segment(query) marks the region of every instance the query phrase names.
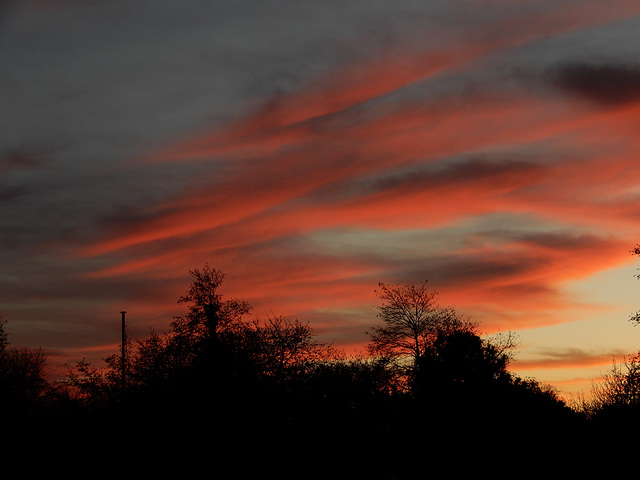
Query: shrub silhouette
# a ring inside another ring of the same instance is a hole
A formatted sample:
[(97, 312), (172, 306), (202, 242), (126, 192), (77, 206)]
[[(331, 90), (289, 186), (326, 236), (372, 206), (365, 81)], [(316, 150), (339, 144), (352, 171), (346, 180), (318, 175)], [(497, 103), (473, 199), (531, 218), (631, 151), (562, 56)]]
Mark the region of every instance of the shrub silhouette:
[[(111, 447), (112, 439), (126, 429), (130, 434), (122, 441), (133, 449), (143, 446), (165, 454), (179, 468), (184, 456), (191, 465), (216, 470), (233, 466), (232, 459), (242, 456), (241, 468), (254, 468), (253, 474), (276, 474), (281, 478), (359, 478), (411, 478), (424, 473), (424, 461), (435, 465), (463, 455), (468, 462), (488, 453), (506, 455), (512, 446), (528, 447), (528, 430), (562, 431), (564, 442), (585, 438), (583, 417), (566, 406), (553, 388), (509, 372), (512, 340), (503, 343), (479, 336), (476, 324), (462, 318), (453, 308), (436, 306), (430, 292), (424, 293), (420, 286), (386, 287), (384, 302), (391, 300), (390, 293), (409, 292), (409, 296), (394, 296), (393, 309), (381, 310), (383, 323), (375, 326), (367, 354), (348, 355), (316, 340), (310, 324), (276, 315), (247, 321), (251, 307), (241, 300), (225, 298), (220, 291), (225, 275), (208, 267), (190, 272), (193, 281), (179, 302), (188, 305), (187, 315), (173, 319), (167, 332), (155, 333), (127, 345), (127, 384), (123, 389), (120, 356), (115, 354), (105, 359), (105, 368), (98, 368), (82, 360), (69, 370), (65, 383), (69, 398), (60, 395), (57, 410), (65, 415), (49, 415), (45, 428), (64, 430), (68, 439), (91, 438), (96, 451)], [(426, 316), (410, 317), (392, 316), (414, 306), (415, 294), (424, 299)], [(420, 328), (411, 330), (411, 317)], [(325, 458), (320, 467), (315, 458)]]

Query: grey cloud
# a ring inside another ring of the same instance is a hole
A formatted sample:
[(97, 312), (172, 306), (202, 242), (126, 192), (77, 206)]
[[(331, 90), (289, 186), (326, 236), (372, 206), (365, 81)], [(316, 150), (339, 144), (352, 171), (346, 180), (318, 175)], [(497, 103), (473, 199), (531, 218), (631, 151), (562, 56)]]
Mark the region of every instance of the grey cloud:
[(34, 149), (33, 147), (21, 146), (23, 147), (7, 148), (5, 152), (0, 157), (0, 172), (4, 175), (10, 172), (20, 170), (28, 170), (39, 166), (44, 163), (44, 152), (40, 149)]
[(512, 279), (538, 268), (544, 263), (544, 259), (519, 258), (509, 255), (497, 255), (491, 258), (480, 255), (468, 254), (449, 254), (420, 259), (406, 260), (406, 265), (402, 265), (397, 274), (398, 278), (409, 278), (414, 280), (427, 279), (445, 288), (449, 286), (472, 285), (489, 285), (493, 279)]
[[(372, 58), (387, 46), (437, 49), (456, 36), (464, 44), (467, 23), (500, 36), (500, 29), (491, 29), (491, 20), (503, 12), (494, 6), (490, 20), (482, 15), (455, 16), (458, 2), (372, 1), (270, 1), (241, 0), (193, 3), (163, 0), (115, 1), (105, 2), (40, 2), (45, 10), (30, 10), (18, 1), (3, 10), (0, 37), (0, 65), (2, 69), (0, 149), (3, 153), (19, 144), (27, 147), (4, 158), (0, 173), (10, 172), (0, 182), (0, 246), (2, 307), (8, 309), (9, 319), (34, 319), (44, 330), (25, 321), (22, 332), (37, 330), (45, 338), (52, 328), (75, 332), (100, 342), (98, 329), (86, 333), (87, 324), (110, 325), (111, 318), (85, 318), (113, 303), (144, 303), (164, 294), (175, 298), (175, 284), (129, 278), (86, 280), (81, 275), (107, 259), (70, 259), (68, 254), (93, 235), (100, 236), (107, 229), (124, 229), (160, 212), (165, 201), (195, 178), (192, 165), (131, 167), (137, 156), (199, 130), (208, 131), (279, 93), (295, 90), (319, 75), (352, 60)], [(333, 187), (350, 199), (378, 192), (392, 193), (482, 181), (501, 185), (523, 173), (531, 181), (544, 174), (544, 166), (524, 160), (473, 157), (349, 181)], [(411, 260), (394, 257), (378, 258), (373, 251), (362, 262), (376, 261), (400, 279), (430, 277), (443, 285), (512, 276), (537, 268), (542, 260), (445, 255), (425, 251)], [(434, 94), (432, 82), (427, 87), (433, 96), (463, 89), (477, 78), (470, 74), (456, 85), (444, 78)], [(43, 142), (57, 147), (42, 160), (26, 153)], [(579, 92), (576, 71), (562, 71), (566, 87)], [(562, 242), (562, 237), (526, 238), (530, 242), (549, 245)], [(290, 253), (291, 245), (281, 239), (282, 252)], [(249, 245), (246, 250), (264, 251), (264, 245)], [(495, 85), (490, 74), (482, 88)], [(336, 190), (319, 195), (327, 201)], [(629, 72), (618, 83), (629, 84)], [(494, 234), (495, 242), (508, 237)], [(542, 285), (527, 285), (531, 292)], [(30, 303), (31, 294), (40, 302)]]
[(603, 248), (611, 244), (612, 240), (606, 237), (598, 236), (594, 234), (583, 234), (571, 232), (534, 232), (517, 236), (516, 239), (525, 243), (550, 249), (560, 251), (575, 251), (587, 249), (596, 249)]
[(431, 163), (402, 171), (395, 171), (377, 179), (372, 184), (374, 189), (383, 191), (388, 190), (402, 189), (402, 191), (432, 187), (439, 187), (462, 183), (487, 181), (502, 182), (511, 178), (515, 179), (524, 174), (543, 172), (545, 167), (537, 163), (510, 159), (493, 159), (475, 156), (457, 161), (451, 161), (435, 163)]
[[(10, 225), (36, 232), (41, 223), (40, 234), (48, 235), (60, 225), (72, 222), (90, 229), (95, 217), (104, 224), (124, 218), (134, 209), (144, 208), (141, 197), (161, 198), (159, 193), (194, 175), (185, 164), (172, 169), (120, 170), (120, 166), (136, 161), (137, 156), (180, 139), (181, 135), (223, 123), (276, 93), (297, 88), (306, 80), (331, 67), (374, 50), (425, 15), (441, 8), (417, 6), (410, 2), (390, 6), (384, 2), (336, 2), (331, 9), (313, 2), (247, 1), (199, 3), (197, 9), (174, 1), (111, 2), (106, 3), (69, 2), (40, 5), (44, 14), (16, 2), (6, 9), (0, 48), (0, 65), (5, 65), (0, 100), (3, 107), (0, 149), (11, 149), (16, 145), (52, 144), (58, 149), (46, 166), (2, 183), (3, 197), (22, 200), (12, 205)], [(27, 158), (20, 152), (10, 159), (12, 169)], [(390, 8), (398, 15), (390, 26), (386, 21)]]
[(471, 155), (467, 157), (434, 160), (403, 168), (399, 168), (386, 172), (354, 179), (349, 179), (323, 187), (312, 195), (319, 198), (326, 197), (330, 200), (337, 199), (353, 199), (381, 193), (389, 195), (402, 195), (423, 190), (446, 188), (463, 188), (473, 185), (492, 185), (503, 190), (506, 186), (517, 188), (533, 183), (544, 178), (549, 169), (544, 163), (526, 160)]
[(601, 105), (616, 105), (640, 100), (640, 65), (604, 63), (603, 64), (567, 63), (553, 68), (548, 74), (554, 85), (569, 93), (580, 96)]
[[(593, 251), (604, 255), (607, 251), (623, 249), (620, 241), (609, 237), (564, 230), (536, 230), (535, 220), (528, 223), (521, 219), (509, 225), (508, 218), (503, 217), (504, 226), (495, 229), (491, 224), (491, 218), (476, 220), (472, 225), (450, 228), (439, 242), (434, 241), (437, 232), (422, 233), (422, 241), (416, 232), (412, 241), (415, 245), (408, 256), (394, 256), (389, 249), (378, 250), (375, 243), (368, 245), (359, 245), (350, 249), (341, 247), (336, 250), (347, 250), (355, 258), (359, 256), (372, 264), (382, 265), (392, 278), (388, 281), (421, 281), (427, 279), (440, 289), (463, 286), (483, 286), (494, 285), (496, 280), (502, 285), (499, 289), (517, 296), (533, 298), (539, 295), (549, 295), (555, 292), (554, 287), (550, 285), (544, 275), (546, 269), (565, 255), (583, 255)], [(396, 240), (407, 250), (407, 239), (400, 237)], [(541, 273), (535, 281), (524, 280), (536, 272)], [(520, 254), (514, 254), (513, 249), (516, 245), (520, 247)], [(395, 237), (386, 238), (387, 243), (393, 243)], [(467, 228), (473, 228), (473, 234), (466, 233)], [(418, 248), (421, 244), (425, 245), (425, 249)], [(337, 236), (333, 241), (340, 241)]]
[(27, 186), (18, 186), (16, 187), (0, 188), (0, 203), (11, 200), (24, 195), (28, 192)]
[[(61, 126), (82, 132), (94, 125), (112, 132), (129, 133), (156, 140), (164, 134), (178, 134), (199, 123), (232, 116), (249, 94), (260, 96), (299, 86), (300, 82), (335, 64), (375, 49), (382, 40), (375, 32), (384, 28), (389, 36), (393, 28), (383, 22), (389, 7), (356, 2), (334, 8), (318, 7), (314, 2), (223, 2), (199, 3), (198, 8), (187, 8), (180, 2), (116, 2), (99, 6), (72, 5), (68, 8), (52, 9), (40, 17), (19, 11), (9, 16), (7, 31), (0, 47), (0, 62), (11, 66), (3, 91), (12, 97), (3, 103), (13, 116), (15, 127), (27, 123), (37, 127), (40, 134), (55, 133)], [(394, 14), (402, 10), (402, 5), (396, 5)], [(52, 131), (48, 128), (52, 121), (57, 123)], [(21, 135), (12, 128), (7, 134)], [(402, 26), (396, 25), (396, 36)]]

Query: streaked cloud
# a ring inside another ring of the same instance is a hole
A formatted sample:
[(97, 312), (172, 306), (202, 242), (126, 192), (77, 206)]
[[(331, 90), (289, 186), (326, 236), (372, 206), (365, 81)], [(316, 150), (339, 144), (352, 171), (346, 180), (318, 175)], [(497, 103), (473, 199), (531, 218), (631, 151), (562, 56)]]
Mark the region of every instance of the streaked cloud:
[(605, 105), (613, 105), (640, 101), (638, 90), (640, 82), (640, 65), (608, 64), (567, 63), (554, 68), (551, 73), (554, 83), (568, 92), (576, 94), (595, 102)]
[[(192, 7), (177, 2), (31, 3), (7, 8), (0, 38), (0, 61), (11, 66), (0, 98), (8, 110), (0, 135), (0, 242), (2, 313), (14, 323), (18, 340), (48, 347), (61, 357), (112, 345), (119, 310), (129, 310), (134, 335), (165, 325), (180, 311), (175, 302), (188, 283), (187, 270), (208, 263), (227, 272), (227, 292), (250, 300), (258, 313), (282, 313), (310, 320), (323, 336), (354, 347), (367, 340), (363, 332), (376, 321), (373, 290), (378, 282), (429, 281), (444, 303), (451, 303), (479, 321), (487, 331), (550, 328), (605, 305), (569, 292), (568, 285), (634, 260), (628, 252), (638, 241), (639, 180), (637, 121), (640, 116), (637, 57), (640, 6), (624, 2), (425, 2), (220, 2)], [(536, 360), (530, 365), (578, 367), (580, 354)]]
[(532, 361), (518, 361), (518, 368), (522, 370), (539, 369), (559, 369), (591, 367), (603, 367), (603, 373), (606, 369), (611, 367), (615, 358), (620, 359), (629, 353), (623, 351), (605, 352), (593, 352), (574, 348), (563, 351), (556, 351), (544, 350), (539, 353), (539, 358)]

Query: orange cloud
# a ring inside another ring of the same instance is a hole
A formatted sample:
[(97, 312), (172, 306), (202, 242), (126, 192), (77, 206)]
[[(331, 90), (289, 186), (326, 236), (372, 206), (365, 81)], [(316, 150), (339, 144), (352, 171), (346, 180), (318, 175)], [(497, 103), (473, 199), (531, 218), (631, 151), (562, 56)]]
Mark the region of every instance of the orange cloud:
[(544, 352), (541, 358), (533, 360), (518, 360), (514, 363), (518, 370), (546, 369), (576, 369), (592, 367), (611, 367), (613, 358), (622, 357), (627, 353), (618, 351), (614, 352), (588, 352), (577, 349), (571, 349), (571, 350), (559, 352)]
[[(308, 138), (298, 130), (297, 145), (265, 156), (231, 164), (213, 175), (208, 185), (195, 187), (179, 198), (158, 206), (114, 231), (111, 238), (87, 248), (86, 254), (94, 255), (168, 238), (193, 236), (235, 222), (269, 217), (268, 223), (289, 214), (285, 222), (299, 229), (307, 221), (321, 227), (343, 223), (376, 226), (420, 226), (507, 208), (552, 217), (568, 217), (589, 222), (595, 217), (602, 221), (604, 215), (593, 215), (601, 210), (609, 221), (618, 220), (625, 222), (633, 212), (633, 202), (611, 197), (616, 192), (632, 188), (638, 171), (631, 153), (635, 140), (613, 160), (599, 153), (575, 152), (570, 154), (573, 158), (524, 163), (505, 160), (514, 164), (500, 172), (480, 172), (481, 161), (467, 163), (481, 175), (477, 180), (460, 168), (461, 181), (452, 178), (450, 183), (443, 183), (437, 174), (433, 174), (434, 185), (426, 175), (423, 183), (407, 181), (408, 188), (398, 180), (396, 190), (392, 182), (398, 166), (408, 180), (413, 168), (424, 169), (424, 165), (443, 163), (448, 157), (493, 149), (509, 151), (514, 145), (528, 146), (542, 141), (552, 143), (564, 135), (572, 136), (576, 145), (592, 145), (600, 138), (605, 147), (610, 145), (612, 132), (628, 131), (629, 121), (637, 116), (639, 106), (633, 105), (612, 112), (554, 106), (556, 99), (547, 102), (532, 98), (510, 99), (506, 103), (481, 101), (473, 103), (474, 108), (461, 112), (453, 108), (407, 108), (371, 118), (360, 116), (357, 124), (340, 129), (331, 118), (325, 122), (327, 131), (322, 134), (313, 131)], [(566, 198), (577, 189), (599, 185), (597, 193), (605, 198)], [(314, 197), (325, 191), (324, 203), (313, 204)], [(251, 142), (241, 137), (242, 148), (251, 148)], [(379, 187), (385, 176), (389, 177), (387, 189)], [(629, 134), (616, 148), (628, 143)], [(485, 161), (485, 170), (496, 167)], [(564, 189), (554, 188), (561, 181)], [(373, 185), (367, 190), (368, 177)]]
[[(382, 230), (439, 228), (468, 218), (508, 211), (579, 224), (592, 223), (604, 228), (616, 221), (627, 225), (632, 219), (634, 204), (611, 196), (621, 188), (631, 188), (636, 170), (628, 155), (612, 159), (598, 155), (553, 161), (533, 160), (493, 159), (485, 154), (458, 159), (447, 157), (446, 153), (462, 154), (476, 151), (478, 139), (483, 147), (504, 142), (524, 143), (568, 131), (564, 121), (559, 127), (543, 122), (541, 134), (536, 131), (537, 121), (522, 127), (481, 104), (468, 116), (443, 112), (439, 127), (430, 131), (424, 123), (414, 122), (418, 115), (394, 113), (395, 130), (389, 118), (389, 132), (407, 132), (421, 125), (417, 134), (407, 135), (394, 155), (392, 144), (377, 141), (386, 129), (374, 128), (369, 145), (354, 153), (354, 162), (345, 162), (341, 142), (322, 146), (300, 139), (300, 150), (272, 155), (252, 169), (238, 170), (223, 182), (214, 182), (158, 207), (133, 223), (124, 223), (113, 231), (112, 239), (87, 247), (86, 255), (118, 254), (123, 263), (110, 266), (94, 275), (115, 275), (171, 265), (177, 268), (213, 256), (245, 274), (242, 264), (246, 258), (254, 258), (251, 268), (260, 270), (266, 284), (277, 285), (270, 271), (295, 279), (299, 269), (308, 264), (322, 271), (346, 264), (344, 256), (334, 260), (319, 253), (320, 265), (311, 264), (317, 253), (306, 250), (303, 258), (268, 247), (289, 238), (341, 227)], [(544, 293), (543, 285), (579, 277), (628, 259), (626, 239), (596, 239), (590, 244), (574, 245), (575, 238), (560, 237), (567, 245), (581, 247), (572, 251), (561, 244), (545, 245), (530, 240), (501, 244), (495, 249), (468, 250), (455, 253), (465, 264), (499, 269), (500, 276), (484, 276), (481, 292), (490, 291), (506, 303), (516, 285), (525, 285), (530, 292)], [(444, 156), (432, 158), (427, 150), (424, 163), (404, 153), (411, 139), (416, 145), (410, 151), (435, 149), (430, 139), (450, 139), (451, 150), (437, 149)], [(363, 259), (348, 274), (384, 275), (384, 260), (376, 259), (383, 267), (368, 266)], [(507, 121), (506, 133), (490, 127), (485, 137), (482, 119), (488, 117)], [(533, 116), (545, 108), (529, 109), (534, 103), (528, 100), (507, 110), (533, 112)], [(480, 125), (476, 132), (455, 142), (456, 134), (447, 129), (471, 130), (473, 125)], [(354, 128), (358, 144), (369, 124), (365, 122)], [(591, 124), (595, 121), (582, 116), (571, 124)], [(273, 251), (280, 256), (277, 265), (268, 265)], [(242, 259), (232, 251), (253, 253)], [(599, 118), (609, 118), (611, 114), (592, 113)], [(609, 179), (603, 187), (597, 179)], [(586, 196), (594, 190), (598, 197)], [(418, 134), (428, 130), (428, 137)]]
[[(207, 262), (228, 273), (227, 292), (250, 301), (258, 310), (312, 318), (323, 335), (338, 331), (350, 346), (366, 341), (363, 333), (375, 319), (373, 290), (378, 282), (431, 281), (443, 300), (469, 313), (489, 330), (528, 328), (567, 321), (566, 312), (594, 307), (564, 292), (565, 283), (629, 261), (628, 249), (636, 243), (640, 169), (637, 162), (639, 103), (631, 96), (613, 104), (596, 103), (575, 80), (573, 71), (562, 68), (564, 83), (548, 72), (524, 74), (525, 80), (497, 72), (489, 78), (504, 82), (494, 85), (481, 75), (497, 54), (508, 52), (532, 40), (613, 19), (609, 12), (557, 8), (549, 25), (522, 15), (470, 31), (461, 41), (427, 50), (423, 41), (400, 53), (394, 46), (372, 60), (338, 70), (297, 91), (281, 95), (231, 125), (146, 155), (142, 163), (149, 168), (163, 163), (188, 164), (199, 172), (198, 178), (166, 200), (123, 217), (106, 219), (95, 242), (86, 243), (79, 255), (93, 259), (97, 267), (86, 274), (93, 280), (140, 277), (164, 278), (173, 285), (188, 281), (186, 270)], [(518, 364), (519, 368), (581, 367), (603, 359), (571, 357)], [(503, 27), (513, 35), (490, 35)]]

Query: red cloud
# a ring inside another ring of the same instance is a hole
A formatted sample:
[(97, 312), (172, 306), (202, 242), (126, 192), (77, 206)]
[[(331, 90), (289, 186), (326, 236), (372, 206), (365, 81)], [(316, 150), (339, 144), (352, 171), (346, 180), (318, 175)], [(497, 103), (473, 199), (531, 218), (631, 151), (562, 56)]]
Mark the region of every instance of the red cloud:
[[(104, 266), (89, 273), (95, 280), (138, 275), (187, 282), (186, 269), (208, 262), (228, 273), (227, 292), (250, 301), (258, 312), (274, 312), (311, 318), (324, 335), (339, 331), (350, 346), (367, 341), (363, 333), (376, 321), (373, 290), (378, 282), (431, 281), (443, 301), (471, 314), (489, 330), (526, 328), (566, 321), (566, 311), (585, 307), (583, 299), (572, 298), (563, 290), (566, 283), (629, 261), (628, 249), (637, 242), (637, 199), (640, 170), (636, 156), (640, 104), (630, 102), (606, 108), (544, 88), (497, 90), (463, 83), (474, 75), (475, 60), (524, 43), (540, 33), (522, 18), (508, 26), (513, 36), (490, 37), (485, 30), (475, 32), (478, 43), (457, 45), (426, 53), (417, 48), (402, 56), (388, 51), (377, 60), (340, 70), (299, 91), (284, 95), (225, 129), (183, 142), (146, 157), (147, 166), (162, 162), (197, 164), (201, 174), (195, 183), (164, 202), (135, 213), (130, 219), (108, 219), (97, 242), (86, 245), (81, 254), (98, 259)], [(551, 32), (598, 22), (589, 13), (563, 11), (555, 17)], [(405, 242), (397, 232), (414, 232), (428, 244), (433, 234), (445, 238), (433, 248)], [(428, 88), (448, 75), (463, 86), (445, 85), (436, 96)], [(521, 218), (518, 224), (491, 225), (492, 217)], [(579, 359), (553, 360), (565, 366), (590, 365)], [(357, 242), (346, 237), (345, 232), (362, 233)], [(331, 238), (318, 241), (317, 233), (332, 232)], [(466, 226), (472, 219), (478, 223), (475, 230)], [(528, 366), (551, 368), (552, 362)]]

